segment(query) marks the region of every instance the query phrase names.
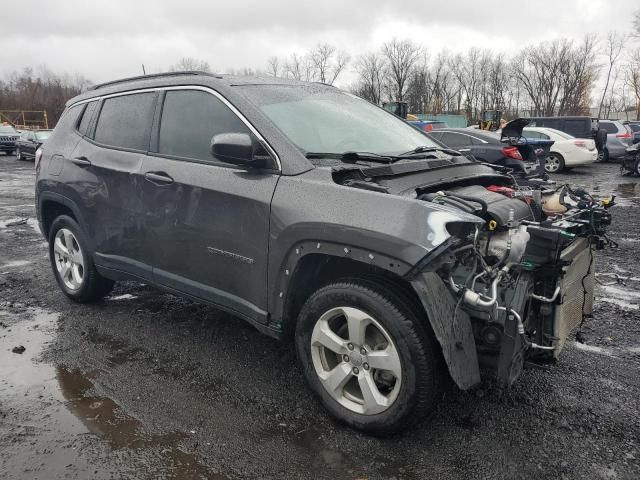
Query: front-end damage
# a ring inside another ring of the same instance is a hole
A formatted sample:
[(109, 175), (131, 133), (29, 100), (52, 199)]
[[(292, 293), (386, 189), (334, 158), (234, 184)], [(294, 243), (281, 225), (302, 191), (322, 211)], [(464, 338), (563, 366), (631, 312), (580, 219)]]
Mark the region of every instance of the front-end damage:
[(568, 186), (533, 191), (515, 186), (474, 185), (433, 192), (419, 192), (419, 199), (453, 206), (480, 216), (485, 221), (481, 224), (456, 225), (448, 247), (426, 263), (423, 269), (412, 278), (412, 283), (426, 310), (454, 380), (460, 388), (466, 389), (480, 382), (480, 366), (495, 371), (500, 384), (508, 385), (516, 381), (526, 361), (549, 362), (559, 354), (568, 336), (592, 310), (594, 279), (594, 251), (606, 244), (605, 230), (611, 219), (607, 209), (612, 203), (598, 201), (585, 192), (571, 190)]
[(448, 212), (462, 214), (459, 221), (440, 222), (433, 212), (429, 216), (439, 225), (424, 225), (437, 246), (406, 275), (422, 303), (441, 347), (452, 378), (460, 388), (467, 389), (480, 382), (480, 369), (495, 371), (500, 383), (508, 385), (515, 381), (526, 362), (550, 362), (560, 353), (568, 336), (592, 311), (594, 279), (594, 251), (607, 245), (606, 230), (612, 219), (608, 210), (614, 199), (599, 200), (583, 190), (542, 180), (521, 184), (505, 169), (472, 161), (447, 151), (429, 153), (422, 161), (399, 161), (387, 165), (338, 167), (333, 169), (334, 181), (343, 185), (411, 198), (442, 207)]

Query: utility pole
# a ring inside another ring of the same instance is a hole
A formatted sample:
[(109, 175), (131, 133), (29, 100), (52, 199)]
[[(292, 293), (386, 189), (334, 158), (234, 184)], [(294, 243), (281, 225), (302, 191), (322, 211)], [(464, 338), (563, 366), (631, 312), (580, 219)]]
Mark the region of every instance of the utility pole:
[(144, 64), (142, 64), (143, 75), (146, 75), (146, 72)]

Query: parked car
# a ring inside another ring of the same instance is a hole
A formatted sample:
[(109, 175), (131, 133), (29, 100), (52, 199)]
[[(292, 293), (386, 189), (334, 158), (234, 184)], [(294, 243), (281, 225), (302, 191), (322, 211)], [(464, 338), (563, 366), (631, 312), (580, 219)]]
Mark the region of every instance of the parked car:
[(587, 116), (564, 116), (560, 117), (530, 117), (528, 127), (542, 127), (555, 129), (569, 134), (576, 138), (593, 139), (594, 133), (599, 129), (598, 119), (593, 119)]
[(550, 148), (550, 152), (545, 159), (545, 170), (549, 173), (556, 173), (560, 172), (566, 168), (571, 168), (577, 166), (590, 164), (596, 161), (598, 157), (598, 153), (595, 145), (595, 141), (591, 139), (578, 139), (564, 132), (550, 128), (538, 127), (525, 127), (522, 134), (528, 139), (535, 139), (552, 140), (554, 142)]
[[(541, 177), (544, 173), (543, 165), (536, 155), (535, 150), (528, 146), (505, 143), (501, 137), (501, 132), (493, 132), (463, 128), (457, 129), (447, 128), (430, 132), (429, 136), (446, 146), (464, 154), (468, 154), (480, 161), (511, 168), (519, 178)], [(517, 132), (514, 137), (518, 138), (520, 136)], [(522, 133), (522, 125), (518, 132)]]
[[(552, 362), (569, 334), (592, 308), (594, 280), (593, 251), (611, 218), (609, 212), (579, 191), (525, 196), (510, 175), (442, 147), (398, 117), (332, 86), (286, 80), (213, 75), (182, 72), (133, 78), (100, 85), (68, 101), (66, 109), (49, 139), (36, 153), (36, 209), (40, 227), (48, 243), (53, 274), (63, 293), (80, 303), (99, 300), (120, 280), (137, 280), (231, 312), (271, 336), (294, 343), (305, 377), (323, 405), (341, 421), (370, 433), (385, 434), (404, 429), (435, 408), (449, 375), (462, 390), (479, 384), (481, 365), (506, 386), (516, 381), (525, 361)], [(547, 218), (540, 203), (555, 196), (566, 199), (566, 207)], [(257, 363), (260, 355), (248, 348), (246, 354)], [(568, 201), (569, 195), (584, 198), (579, 202)]]
[(13, 155), (15, 151), (16, 146), (16, 142), (19, 136), (17, 132), (11, 125), (7, 124), (0, 124), (0, 151), (5, 153), (7, 155)]
[(626, 154), (626, 150), (632, 143), (632, 133), (629, 127), (616, 120), (610, 120), (600, 119), (599, 124), (607, 133), (607, 141), (604, 154), (604, 161), (608, 161), (611, 159), (618, 159), (622, 157)]
[(627, 148), (625, 156), (622, 159), (621, 172), (625, 174), (633, 174), (640, 177), (640, 141)]
[(631, 130), (632, 138), (632, 142), (633, 144), (638, 143), (640, 142), (640, 122), (634, 122), (629, 122), (627, 125), (630, 130)]
[(448, 128), (448, 124), (444, 121), (432, 120), (413, 120), (407, 119), (408, 123), (412, 124), (417, 128), (425, 132), (430, 132), (434, 130), (445, 129), (443, 128)]
[(16, 156), (17, 160), (24, 160), (34, 158), (37, 150), (51, 134), (51, 130), (26, 130), (21, 133), (19, 138), (16, 142)]

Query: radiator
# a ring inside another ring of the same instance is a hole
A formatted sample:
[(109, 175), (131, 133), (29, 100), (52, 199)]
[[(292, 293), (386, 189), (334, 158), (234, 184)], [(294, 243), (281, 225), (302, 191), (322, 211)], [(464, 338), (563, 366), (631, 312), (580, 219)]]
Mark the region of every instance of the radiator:
[(587, 239), (581, 238), (574, 242), (561, 253), (561, 260), (572, 262), (564, 268), (564, 274), (560, 281), (560, 304), (556, 306), (554, 320), (554, 336), (558, 338), (557, 347), (554, 353), (556, 357), (562, 349), (568, 336), (580, 323), (584, 314), (592, 314), (594, 295), (595, 271), (595, 260), (592, 248)]

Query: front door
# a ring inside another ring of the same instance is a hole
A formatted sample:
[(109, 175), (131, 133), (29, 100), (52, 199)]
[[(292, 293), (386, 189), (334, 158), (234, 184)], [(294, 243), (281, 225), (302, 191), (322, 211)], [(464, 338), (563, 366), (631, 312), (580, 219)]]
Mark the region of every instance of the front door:
[(166, 91), (155, 143), (142, 165), (143, 180), (141, 188), (145, 220), (145, 240), (147, 260), (153, 265), (154, 280), (160, 284), (208, 300), (239, 314), (260, 321), (266, 321), (268, 239), (271, 201), (279, 176), (276, 170), (243, 170), (221, 162), (210, 154), (211, 136), (220, 133), (251, 132), (241, 119), (217, 97), (208, 91), (183, 89)]

